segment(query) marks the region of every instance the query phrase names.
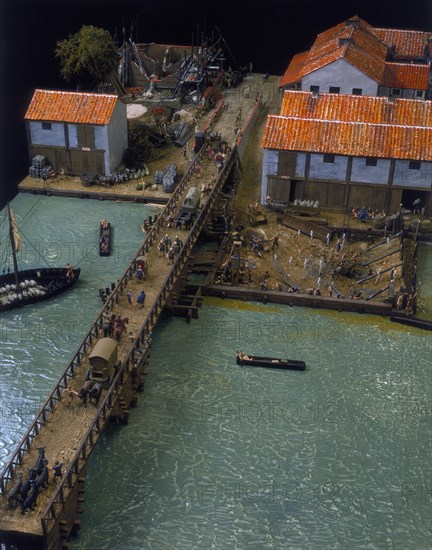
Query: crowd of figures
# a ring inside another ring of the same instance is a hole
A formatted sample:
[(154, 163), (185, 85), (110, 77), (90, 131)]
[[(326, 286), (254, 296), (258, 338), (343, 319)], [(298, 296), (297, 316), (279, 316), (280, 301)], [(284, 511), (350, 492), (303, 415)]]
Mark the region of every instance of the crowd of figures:
[(167, 233), (165, 235), (160, 241), (158, 245), (159, 257), (163, 257), (167, 258), (168, 265), (173, 264), (176, 257), (180, 251), (183, 246), (183, 242), (177, 234), (172, 242), (170, 238)]
[(129, 320), (127, 317), (122, 318), (119, 314), (111, 313), (107, 310), (105, 310), (102, 315), (102, 328), (104, 337), (109, 337), (114, 338), (119, 341), (122, 335), (126, 331)]
[[(50, 481), (50, 473), (48, 465), (49, 461), (45, 457), (45, 446), (38, 449), (38, 456), (34, 466), (29, 469), (27, 478), (24, 481), (24, 472), (20, 471), (17, 474), (17, 479), (14, 485), (9, 492), (7, 496), (8, 505), (10, 509), (15, 509), (20, 505), (22, 514), (29, 510), (34, 510), (37, 503), (37, 498), (41, 490), (47, 488)], [(52, 467), (53, 473), (52, 480), (55, 482), (62, 478), (62, 471), (63, 463), (57, 460)]]

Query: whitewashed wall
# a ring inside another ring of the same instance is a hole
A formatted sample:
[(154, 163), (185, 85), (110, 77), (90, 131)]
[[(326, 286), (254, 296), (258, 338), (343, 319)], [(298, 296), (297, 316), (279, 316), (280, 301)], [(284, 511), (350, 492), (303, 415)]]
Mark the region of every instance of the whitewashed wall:
[(267, 175), (276, 175), (278, 172), (278, 151), (264, 149), (263, 161), (262, 166), (262, 173), (261, 196), (261, 204), (265, 204), (265, 201), (268, 194)]
[(329, 92), (329, 87), (334, 86), (340, 87), (340, 94), (352, 94), (352, 88), (362, 88), (362, 95), (367, 95), (376, 96), (378, 92), (378, 83), (372, 79), (343, 59), (340, 59), (303, 77), (301, 87), (302, 91), (310, 91), (310, 85), (319, 86), (319, 92)]
[(31, 142), (31, 144), (37, 145), (58, 146), (65, 146), (64, 126), (63, 123), (51, 123), (51, 130), (43, 130), (41, 121), (29, 121), (28, 125)]
[(335, 163), (324, 163), (324, 154), (311, 154), (309, 174), (309, 179), (322, 179), (338, 181), (344, 181), (346, 177), (348, 157), (342, 156), (335, 156)]
[(400, 161), (396, 161), (393, 185), (397, 185), (405, 188), (418, 187), (430, 189), (432, 186), (432, 163), (422, 162), (419, 170), (415, 170), (409, 169), (409, 161), (398, 160)]
[(126, 104), (118, 100), (114, 109), (108, 128), (108, 135), (107, 133), (108, 144), (106, 148), (107, 153), (105, 161), (105, 165), (106, 173), (109, 174), (120, 164), (124, 153), (128, 146), (128, 132), (127, 117)]
[(351, 181), (354, 182), (387, 185), (389, 176), (391, 160), (389, 159), (377, 159), (377, 166), (366, 166), (366, 157), (356, 157), (353, 158), (351, 174)]

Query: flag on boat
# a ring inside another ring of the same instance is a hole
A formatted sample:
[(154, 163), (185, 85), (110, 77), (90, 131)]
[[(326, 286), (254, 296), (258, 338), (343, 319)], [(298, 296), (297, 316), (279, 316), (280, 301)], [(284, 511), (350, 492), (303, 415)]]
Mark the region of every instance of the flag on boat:
[(15, 216), (12, 210), (12, 208), (10, 211), (11, 215), (11, 219), (12, 231), (14, 243), (14, 250), (18, 253), (21, 249), (21, 237), (18, 230)]

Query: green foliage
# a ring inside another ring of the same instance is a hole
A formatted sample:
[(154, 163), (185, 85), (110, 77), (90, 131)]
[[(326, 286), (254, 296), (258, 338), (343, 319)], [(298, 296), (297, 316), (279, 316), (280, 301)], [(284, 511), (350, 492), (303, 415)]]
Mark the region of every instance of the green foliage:
[(78, 33), (68, 36), (70, 37), (58, 42), (55, 51), (55, 56), (59, 58), (61, 69), (61, 76), (69, 82), (75, 80), (81, 83), (95, 82), (98, 83), (104, 80), (112, 71), (117, 69), (118, 65), (118, 54), (117, 49), (110, 35), (106, 30), (92, 26), (83, 26)]
[(162, 155), (161, 151), (154, 145), (149, 127), (145, 126), (138, 126), (135, 128), (130, 130), (128, 137), (129, 145), (127, 150), (125, 151), (123, 159), (123, 164), (128, 167), (133, 167), (140, 166), (144, 163), (149, 162), (158, 158)]

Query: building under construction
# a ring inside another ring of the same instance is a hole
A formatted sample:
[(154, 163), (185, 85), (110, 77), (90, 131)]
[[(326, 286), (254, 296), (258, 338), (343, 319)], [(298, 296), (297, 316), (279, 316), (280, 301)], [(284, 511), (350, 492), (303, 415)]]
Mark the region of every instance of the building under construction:
[[(166, 90), (172, 99), (179, 99), (181, 103), (189, 103), (205, 106), (224, 82), (225, 76), (225, 69), (224, 64), (226, 60), (222, 46), (230, 52), (223, 38), (219, 32), (219, 37), (214, 41), (204, 41), (202, 45), (196, 46), (167, 45), (151, 43), (136, 44), (131, 38), (123, 43), (119, 68), (119, 80), (124, 88), (140, 88), (143, 94), (150, 94), (155, 90)], [(239, 83), (241, 71), (234, 71), (238, 74), (237, 79)], [(230, 78), (236, 77), (230, 70)], [(236, 67), (234, 58), (233, 62)]]

